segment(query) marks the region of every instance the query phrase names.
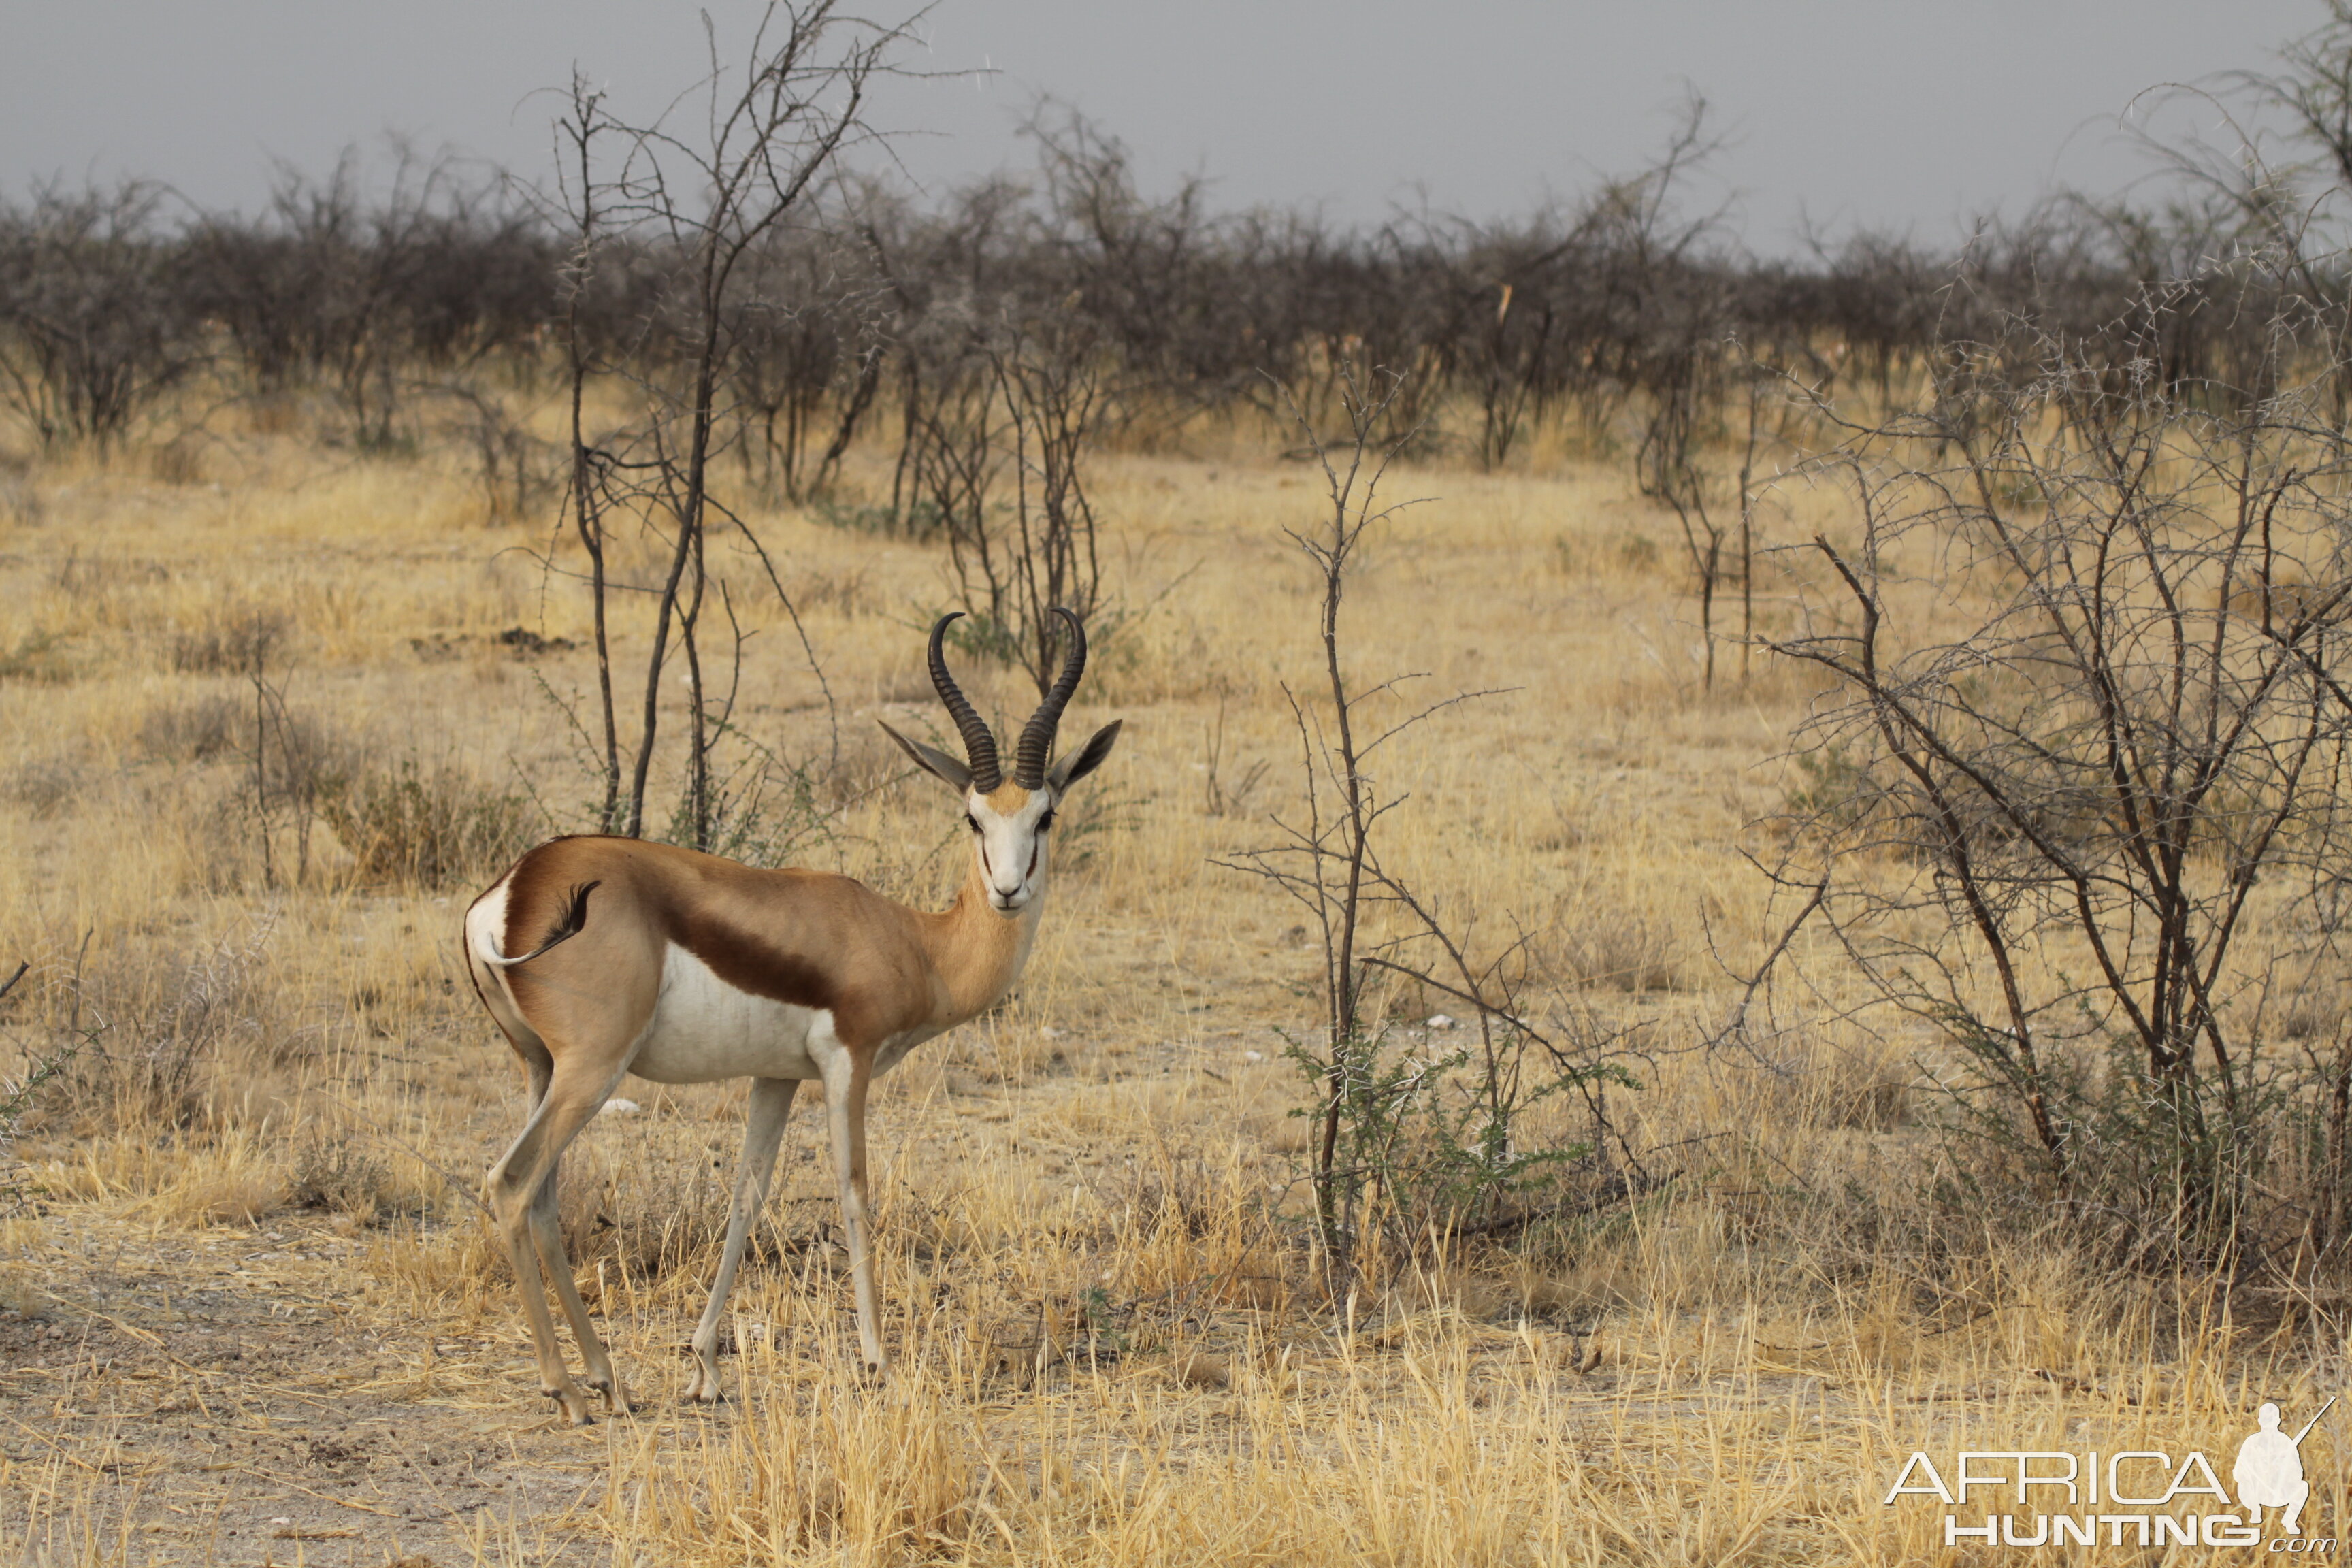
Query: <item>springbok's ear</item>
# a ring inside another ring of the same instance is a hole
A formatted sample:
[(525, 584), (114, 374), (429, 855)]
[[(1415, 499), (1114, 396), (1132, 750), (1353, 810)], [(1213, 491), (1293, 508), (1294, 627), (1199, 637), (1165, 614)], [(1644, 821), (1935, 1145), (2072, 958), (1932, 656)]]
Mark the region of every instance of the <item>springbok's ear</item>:
[(919, 766), (949, 784), (961, 795), (969, 791), (971, 780), (971, 769), (966, 763), (935, 748), (908, 739), (886, 723), (880, 723), (886, 732)]
[(1057, 795), (1069, 785), (1098, 768), (1110, 753), (1123, 724), (1122, 721), (1115, 721), (1096, 732), (1076, 753), (1065, 757), (1048, 771), (1048, 783)]

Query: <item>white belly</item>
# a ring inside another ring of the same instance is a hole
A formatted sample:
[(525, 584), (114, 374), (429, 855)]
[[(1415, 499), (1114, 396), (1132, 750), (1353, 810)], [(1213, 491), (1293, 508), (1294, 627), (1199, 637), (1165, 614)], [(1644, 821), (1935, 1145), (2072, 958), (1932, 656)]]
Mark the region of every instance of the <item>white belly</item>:
[(727, 984), (690, 952), (673, 944), (666, 952), (660, 997), (629, 1070), (640, 1078), (665, 1083), (711, 1082), (744, 1077), (816, 1079), (822, 1075), (809, 1047), (812, 1030), (829, 1042), (832, 1018), (824, 1011), (761, 998)]

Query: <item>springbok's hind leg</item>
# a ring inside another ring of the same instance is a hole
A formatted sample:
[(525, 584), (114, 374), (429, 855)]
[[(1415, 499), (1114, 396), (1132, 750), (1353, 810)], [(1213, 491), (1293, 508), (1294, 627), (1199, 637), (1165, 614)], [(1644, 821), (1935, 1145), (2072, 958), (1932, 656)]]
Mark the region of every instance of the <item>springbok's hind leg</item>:
[(745, 1248), (749, 1228), (764, 1205), (782, 1131), (800, 1081), (794, 1079), (754, 1079), (747, 1109), (743, 1147), (737, 1174), (722, 1255), (707, 1308), (693, 1335), (692, 1347), (698, 1363), (686, 1397), (698, 1403), (717, 1403), (721, 1396), (716, 1350), (725, 1307)]
[[(546, 1287), (532, 1231), (532, 1210), (541, 1187), (549, 1184), (564, 1148), (600, 1108), (620, 1077), (620, 1068), (593, 1068), (559, 1058), (524, 1130), (487, 1177), (488, 1203), (507, 1249), (533, 1338), (542, 1392), (559, 1403), (568, 1422), (576, 1426), (593, 1424), (589, 1401), (566, 1369), (547, 1304)], [(595, 1342), (593, 1334), (583, 1334), (583, 1347)]]
[(558, 1194), (559, 1165), (550, 1170), (533, 1199), (530, 1210), (530, 1228), (539, 1260), (567, 1318), (582, 1353), (586, 1385), (602, 1394), (607, 1414), (623, 1414), (630, 1408), (617, 1382), (607, 1349), (597, 1334), (581, 1296), (561, 1236)]

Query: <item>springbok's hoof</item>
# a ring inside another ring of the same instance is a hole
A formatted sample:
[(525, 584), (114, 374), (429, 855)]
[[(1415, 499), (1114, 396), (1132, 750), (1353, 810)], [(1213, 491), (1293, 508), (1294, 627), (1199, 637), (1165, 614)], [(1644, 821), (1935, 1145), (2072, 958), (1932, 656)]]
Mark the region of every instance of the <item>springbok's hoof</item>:
[(575, 1427), (588, 1426), (595, 1424), (594, 1415), (585, 1397), (575, 1389), (542, 1389), (543, 1395), (554, 1401), (566, 1425)]

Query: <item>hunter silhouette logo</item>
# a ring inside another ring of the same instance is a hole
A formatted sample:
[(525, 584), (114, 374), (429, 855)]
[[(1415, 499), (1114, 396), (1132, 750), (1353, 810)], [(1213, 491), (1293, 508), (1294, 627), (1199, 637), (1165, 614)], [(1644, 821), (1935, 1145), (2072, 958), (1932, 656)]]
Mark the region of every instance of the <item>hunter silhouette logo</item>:
[(2241, 1505), (2247, 1510), (2247, 1524), (2260, 1529), (2265, 1510), (2275, 1508), (2285, 1510), (2278, 1526), (2284, 1536), (2300, 1536), (2299, 1516), (2311, 1490), (2302, 1465), (2300, 1444), (2336, 1401), (2333, 1397), (2291, 1438), (2279, 1430), (2281, 1413), (2276, 1404), (2263, 1403), (2258, 1410), (2258, 1430), (2245, 1438), (2239, 1450), (2231, 1477)]
[(2278, 1510), (2272, 1552), (2333, 1553), (2336, 1541), (2302, 1536), (2302, 1513), (2312, 1494), (2300, 1446), (2337, 1401), (2332, 1397), (2292, 1435), (2281, 1429), (2280, 1406), (2267, 1402), (2257, 1410), (2257, 1428), (2240, 1444), (2226, 1489), (2206, 1455), (2193, 1450), (2179, 1457), (2159, 1450), (2091, 1451), (1965, 1450), (1952, 1457), (1945, 1472), (1923, 1451), (1910, 1454), (1883, 1500), (1890, 1508), (1906, 1496), (1932, 1497), (1950, 1510), (1985, 1510), (1971, 1523), (1958, 1510), (1944, 1515), (1942, 1535), (1947, 1547), (1971, 1541), (2010, 1548), (2109, 1545), (2117, 1547), (2255, 1546), (2264, 1542), (2265, 1515)]

